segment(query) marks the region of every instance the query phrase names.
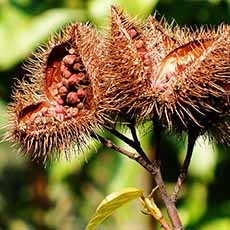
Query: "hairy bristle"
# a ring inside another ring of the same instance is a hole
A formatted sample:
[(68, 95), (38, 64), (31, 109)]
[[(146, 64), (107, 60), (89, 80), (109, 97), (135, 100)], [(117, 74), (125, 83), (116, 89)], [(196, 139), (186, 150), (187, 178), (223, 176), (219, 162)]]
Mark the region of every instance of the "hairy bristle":
[(194, 31), (187, 27), (180, 27), (174, 23), (168, 24), (164, 18), (157, 20), (155, 15), (142, 22), (128, 16), (117, 8), (112, 6), (111, 13), (111, 29), (101, 37), (95, 29), (88, 25), (72, 24), (63, 29), (49, 40), (48, 45), (41, 46), (29, 61), (25, 67), (29, 73), (26, 79), (17, 82), (12, 94), (13, 102), (9, 107), (9, 114), (8, 131), (4, 137), (14, 144), (18, 144), (21, 151), (44, 161), (51, 158), (56, 158), (63, 152), (68, 158), (71, 151), (79, 151), (86, 145), (92, 134), (103, 126), (114, 125), (118, 118), (126, 122), (133, 118), (138, 122), (146, 121), (146, 119), (157, 119), (160, 125), (178, 133), (194, 130), (200, 134), (207, 133), (212, 138), (222, 143), (230, 144), (230, 65), (230, 26), (223, 24), (216, 28), (202, 27)]
[[(202, 27), (194, 31), (187, 27), (180, 27), (174, 24), (173, 26), (169, 24), (163, 19), (159, 21), (154, 17), (148, 18), (144, 25), (135, 20), (131, 19), (122, 12), (115, 8), (112, 8), (111, 23), (111, 31), (110, 36), (107, 42), (108, 56), (105, 61), (110, 64), (103, 69), (104, 73), (109, 76), (111, 86), (109, 89), (108, 97), (115, 106), (119, 109), (121, 117), (128, 119), (134, 117), (139, 120), (149, 118), (158, 119), (161, 124), (170, 130), (178, 132), (182, 132), (191, 129), (197, 129), (200, 134), (207, 132), (212, 133), (214, 128), (220, 121), (228, 122), (229, 118), (229, 77), (230, 45), (229, 36), (230, 26), (222, 24), (218, 28)], [(220, 135), (224, 136), (224, 130)]]
[[(9, 107), (9, 116), (8, 131), (5, 138), (14, 143), (18, 144), (21, 151), (30, 154), (34, 158), (44, 161), (51, 158), (58, 158), (62, 151), (68, 158), (73, 150), (80, 151), (86, 144), (92, 133), (100, 128), (100, 124), (104, 122), (103, 117), (105, 116), (102, 111), (106, 110), (101, 103), (99, 99), (104, 95), (103, 88), (100, 88), (99, 79), (94, 76), (93, 67), (100, 53), (94, 53), (95, 46), (100, 46), (100, 42), (95, 31), (91, 28), (87, 26), (87, 31), (85, 35), (81, 33), (79, 28), (85, 27), (79, 24), (73, 24), (66, 28), (62, 34), (57, 35), (50, 39), (49, 45), (45, 48), (40, 49), (39, 53), (34, 54), (35, 59), (30, 61), (30, 67), (28, 67), (30, 74), (30, 80), (21, 82), (15, 87), (13, 97), (14, 101)], [(93, 34), (97, 42), (92, 44), (89, 36), (84, 36), (87, 34)], [(84, 49), (88, 49), (88, 53), (84, 53)]]
[(226, 118), (229, 111), (229, 91), (225, 90), (228, 83), (229, 69), (228, 65), (230, 58), (229, 45), (229, 35), (230, 29), (221, 25), (220, 29), (206, 32), (202, 30), (195, 34), (186, 32), (187, 40), (184, 44), (177, 47), (163, 58), (157, 63), (157, 68), (153, 76), (151, 85), (153, 89), (149, 93), (156, 102), (155, 112), (161, 120), (169, 129), (182, 131), (195, 126), (202, 133), (208, 130), (212, 125), (207, 126), (207, 124), (217, 123), (216, 117), (220, 117), (224, 113)]
[(106, 96), (109, 101), (110, 99), (110, 104), (113, 104), (120, 113), (125, 115), (126, 118), (136, 117), (138, 119), (139, 114), (137, 111), (139, 110), (144, 99), (140, 93), (147, 87), (148, 80), (151, 76), (151, 69), (152, 69), (150, 57), (145, 43), (145, 39), (141, 31), (143, 26), (136, 20), (130, 18), (118, 9), (113, 7), (111, 13), (111, 25), (109, 37), (106, 37), (107, 45), (107, 51), (108, 55), (105, 56), (103, 61), (107, 64), (101, 69), (101, 74), (106, 75), (108, 87)]

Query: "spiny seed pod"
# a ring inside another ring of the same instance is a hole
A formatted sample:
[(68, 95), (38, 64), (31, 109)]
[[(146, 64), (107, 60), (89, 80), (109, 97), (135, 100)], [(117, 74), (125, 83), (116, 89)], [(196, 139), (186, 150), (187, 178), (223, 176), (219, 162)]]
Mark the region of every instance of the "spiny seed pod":
[[(229, 35), (230, 27), (227, 25), (220, 25), (217, 30), (206, 28), (202, 28), (197, 32), (192, 32), (188, 27), (180, 28), (176, 26), (172, 29), (164, 20), (159, 22), (154, 17), (150, 17), (143, 26), (134, 20), (130, 19), (125, 15), (112, 6), (111, 25), (111, 33), (107, 43), (108, 55), (105, 62), (109, 64), (103, 69), (103, 73), (111, 80), (108, 81), (111, 86), (107, 92), (107, 96), (119, 111), (121, 116), (129, 119), (132, 117), (144, 119), (148, 117), (158, 119), (161, 124), (174, 131), (179, 132), (185, 131), (189, 129), (198, 129), (197, 133), (211, 132), (213, 137), (222, 142), (229, 142), (229, 80), (230, 44)], [(213, 131), (217, 125), (224, 122), (228, 130), (216, 135)], [(227, 138), (220, 137), (226, 134)]]
[[(229, 70), (230, 54), (229, 49), (230, 45), (229, 34), (229, 26), (225, 25), (219, 26), (217, 30), (214, 29), (202, 28), (197, 32), (193, 33), (187, 28), (180, 28), (177, 26), (172, 29), (167, 23), (159, 24), (154, 18), (150, 17), (143, 33), (148, 34), (146, 42), (150, 51), (151, 59), (155, 61), (155, 68), (152, 72), (152, 83), (149, 92), (148, 100), (152, 102), (152, 110), (151, 114), (159, 119), (163, 125), (167, 126), (171, 130), (179, 132), (186, 130), (193, 130), (199, 135), (208, 132), (211, 137), (224, 144), (229, 144), (230, 140), (229, 107)], [(156, 30), (163, 34), (156, 40), (151, 39), (155, 36)]]
[[(94, 30), (88, 26), (73, 24), (62, 30), (61, 34), (54, 36), (49, 42), (48, 46), (41, 48), (39, 52), (35, 54), (27, 68), (30, 72), (29, 80), (20, 82), (18, 86), (15, 87), (13, 95), (13, 102), (9, 107), (9, 122), (7, 126), (8, 130), (6, 137), (8, 141), (18, 144), (22, 152), (30, 154), (34, 158), (44, 161), (50, 158), (55, 158), (59, 156), (62, 151), (68, 158), (71, 151), (75, 149), (75, 144), (79, 151), (86, 143), (93, 132), (97, 130), (104, 120), (104, 115), (101, 111), (106, 110), (101, 103), (101, 97), (103, 97), (103, 90), (100, 86), (101, 77), (95, 78), (91, 70), (93, 66), (97, 65), (101, 50), (100, 40)], [(56, 151), (55, 155), (51, 154)]]
[(116, 8), (112, 6), (111, 11), (111, 26), (109, 35), (107, 35), (107, 55), (104, 56), (103, 63), (107, 63), (101, 69), (101, 73), (108, 81), (104, 83), (109, 85), (107, 87), (106, 97), (115, 108), (120, 112), (119, 115), (124, 115), (125, 120), (138, 116), (139, 112), (137, 111), (143, 102), (140, 93), (144, 91), (145, 88), (150, 87), (146, 79), (150, 78), (151, 62), (148, 51), (146, 50), (145, 39), (141, 32), (142, 25), (134, 19), (130, 19)]
[[(202, 29), (198, 32), (189, 34), (186, 28), (186, 33), (177, 37), (178, 42), (184, 41), (183, 45), (177, 45), (174, 50), (169, 52), (164, 58), (157, 63), (157, 68), (153, 71), (151, 87), (148, 93), (153, 96), (150, 100), (154, 102), (155, 111), (152, 114), (157, 114), (158, 118), (170, 129), (178, 131), (182, 131), (188, 129), (198, 129), (200, 134), (210, 130), (221, 122), (229, 122), (229, 101), (230, 65), (230, 41), (229, 37), (230, 33), (230, 27), (226, 25), (220, 25), (217, 30), (212, 29), (206, 30)], [(229, 130), (223, 130), (221, 136), (227, 135), (229, 140)], [(219, 142), (222, 139), (217, 138)]]

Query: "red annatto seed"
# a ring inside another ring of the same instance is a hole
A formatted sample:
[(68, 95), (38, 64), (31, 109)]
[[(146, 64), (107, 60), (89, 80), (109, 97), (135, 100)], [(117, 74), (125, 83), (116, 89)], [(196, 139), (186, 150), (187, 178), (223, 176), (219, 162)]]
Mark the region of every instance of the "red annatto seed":
[(134, 37), (137, 35), (137, 31), (134, 29), (130, 29), (129, 31), (128, 29), (128, 33), (132, 39)]
[(76, 59), (76, 55), (72, 54), (68, 55), (67, 55), (63, 58), (63, 62), (67, 65), (73, 65)]
[(59, 96), (57, 96), (56, 98), (55, 96), (55, 100), (59, 105), (63, 105), (64, 104), (64, 100)]
[(78, 104), (77, 107), (79, 109), (83, 109), (84, 105), (82, 102)]
[(147, 51), (145, 47), (143, 46), (140, 48), (138, 48), (138, 53), (143, 52), (145, 52), (146, 54)]
[(150, 59), (150, 55), (147, 51), (146, 54), (144, 56), (145, 59)]
[(78, 74), (74, 74), (69, 78), (68, 83), (69, 86), (80, 84), (79, 83), (80, 80)]
[(78, 89), (77, 94), (79, 98), (85, 97), (86, 95), (86, 93), (82, 87)]
[(57, 89), (61, 88), (63, 85), (63, 84), (64, 83), (60, 82), (56, 84)]
[(143, 52), (138, 52), (138, 53), (141, 58), (145, 58), (145, 55), (148, 53), (145, 51)]
[(65, 72), (65, 71), (67, 68), (64, 63), (65, 62), (61, 62), (60, 70), (62, 73)]
[(55, 108), (55, 112), (61, 114), (59, 113), (64, 113), (64, 107), (62, 105), (58, 105), (58, 103)]
[(63, 96), (67, 94), (68, 90), (65, 86), (63, 86), (59, 88), (58, 92), (60, 96)]
[(69, 80), (65, 79), (64, 79), (63, 78), (61, 86), (65, 86), (68, 90), (69, 84)]
[(71, 71), (69, 71), (67, 67), (66, 67), (64, 71), (61, 73), (63, 73), (63, 77), (67, 79), (69, 79), (70, 78), (72, 74)]
[(76, 63), (73, 65), (73, 69), (76, 70), (80, 70), (81, 68), (81, 64), (80, 63)]
[(81, 62), (81, 59), (80, 61), (74, 64), (73, 67), (74, 70), (82, 72), (83, 71), (85, 71), (85, 67), (84, 66)]
[(84, 76), (85, 77), (80, 80), (80, 84), (83, 86), (88, 86), (90, 83), (89, 76), (88, 75), (84, 75)]
[(143, 62), (144, 66), (148, 66), (151, 65), (151, 60), (149, 59), (145, 59)]
[(66, 101), (67, 103), (73, 105), (77, 103), (78, 101), (79, 103), (79, 100), (77, 92), (71, 92), (67, 94)]
[(134, 46), (138, 49), (139, 49), (144, 46), (144, 41), (142, 40), (138, 40), (134, 41)]
[(84, 79), (86, 75), (87, 74), (82, 73), (78, 73), (77, 76), (79, 80), (79, 81), (84, 80)]

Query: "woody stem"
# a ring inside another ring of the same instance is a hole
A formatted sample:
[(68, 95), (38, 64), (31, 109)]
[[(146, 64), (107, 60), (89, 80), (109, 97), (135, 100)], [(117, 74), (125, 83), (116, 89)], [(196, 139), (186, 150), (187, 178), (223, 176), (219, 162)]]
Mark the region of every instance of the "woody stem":
[[(122, 150), (113, 146), (115, 146), (110, 140), (109, 142), (110, 148), (112, 148), (134, 160), (138, 163), (150, 173), (153, 177), (155, 181), (156, 185), (158, 185), (161, 196), (167, 210), (168, 215), (171, 222), (174, 230), (179, 230), (183, 229), (175, 204), (170, 198), (170, 197), (167, 191), (163, 180), (158, 162), (156, 160), (152, 162), (150, 160), (147, 156), (142, 148), (137, 136), (136, 131), (134, 124), (135, 123), (130, 123), (129, 127), (131, 131), (133, 137), (133, 141), (125, 136), (116, 130), (114, 129), (110, 132), (112, 133), (119, 138), (124, 142), (129, 145), (134, 149), (135, 149), (138, 154), (127, 153), (127, 151), (119, 151)], [(103, 139), (104, 144), (106, 143)], [(108, 145), (105, 146), (109, 147)]]
[(179, 193), (182, 185), (187, 175), (187, 174), (191, 159), (194, 147), (196, 141), (198, 136), (198, 133), (193, 130), (189, 130), (188, 135), (188, 142), (186, 156), (183, 163), (182, 167), (181, 167), (179, 175), (171, 197), (172, 201), (175, 203), (177, 199)]

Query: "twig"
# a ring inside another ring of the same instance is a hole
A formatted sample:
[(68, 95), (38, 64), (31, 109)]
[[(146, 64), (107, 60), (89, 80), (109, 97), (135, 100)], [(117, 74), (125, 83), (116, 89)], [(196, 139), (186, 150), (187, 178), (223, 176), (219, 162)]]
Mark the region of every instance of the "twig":
[[(144, 153), (145, 157), (139, 154), (140, 149), (141, 149), (142, 152), (143, 150), (139, 144), (135, 144), (133, 147), (137, 152), (138, 154), (132, 153), (121, 148), (110, 141), (99, 135), (94, 135), (95, 138), (100, 140), (102, 144), (106, 145), (105, 146), (115, 150), (132, 159), (139, 163), (142, 167), (144, 167), (153, 177), (156, 183), (159, 187), (159, 190), (163, 201), (166, 207), (168, 215), (172, 224), (174, 230), (179, 230), (183, 229), (182, 226), (181, 222), (179, 217), (174, 203), (170, 198), (170, 197), (167, 192), (161, 174), (160, 169), (156, 161), (153, 162), (152, 163)], [(113, 131), (114, 135), (116, 132)], [(119, 135), (120, 137), (120, 133), (118, 131)]]
[(126, 143), (130, 146), (133, 147), (135, 145), (134, 141), (130, 139), (118, 131), (114, 128), (111, 128), (105, 127), (107, 130), (115, 136), (122, 140), (122, 141)]
[(158, 164), (161, 164), (161, 161), (162, 157), (160, 149), (162, 136), (162, 129), (157, 119), (153, 119), (153, 130), (155, 138), (155, 159), (157, 160)]
[(192, 155), (195, 143), (197, 139), (198, 135), (198, 133), (193, 130), (189, 130), (188, 135), (188, 142), (186, 156), (183, 163), (182, 167), (181, 167), (179, 175), (171, 197), (172, 201), (175, 203), (178, 197), (178, 195), (180, 191), (182, 185), (187, 175), (188, 170)]
[(121, 153), (131, 159), (136, 160), (137, 156), (137, 154), (130, 152), (116, 145), (110, 140), (108, 140), (101, 136), (97, 134), (98, 135), (94, 135), (92, 134), (93, 137), (98, 140), (105, 146), (108, 148), (110, 148), (116, 150), (116, 151)]
[(153, 119), (153, 130), (155, 137), (155, 160), (153, 160), (153, 163), (157, 169), (156, 172), (158, 172), (154, 176), (155, 183), (159, 186), (161, 197), (166, 207), (168, 215), (173, 226), (173, 229), (177, 229), (178, 230), (183, 229), (177, 210), (174, 202), (170, 199), (170, 195), (167, 192), (161, 173), (160, 167), (161, 163), (161, 159), (162, 157), (160, 148), (161, 146), (162, 132), (162, 128), (159, 124), (158, 120), (154, 118)]
[(135, 126), (135, 123), (132, 121), (131, 121), (128, 126), (129, 127), (133, 138), (133, 142), (134, 142), (132, 146), (144, 159), (146, 159), (147, 162), (151, 161), (149, 159), (145, 153), (142, 148), (139, 140), (137, 134)]
[(99, 135), (92, 134), (92, 138), (93, 137), (97, 140), (98, 140), (105, 146), (112, 149), (116, 150), (116, 151), (121, 153), (127, 157), (136, 161), (150, 173), (153, 175), (157, 173), (156, 170), (157, 170), (151, 162), (150, 160), (145, 159), (138, 153), (133, 153), (126, 150), (114, 144), (111, 140), (107, 140), (107, 139)]

